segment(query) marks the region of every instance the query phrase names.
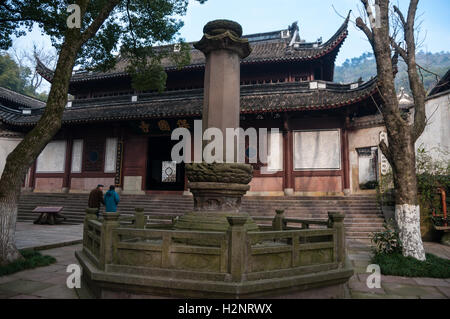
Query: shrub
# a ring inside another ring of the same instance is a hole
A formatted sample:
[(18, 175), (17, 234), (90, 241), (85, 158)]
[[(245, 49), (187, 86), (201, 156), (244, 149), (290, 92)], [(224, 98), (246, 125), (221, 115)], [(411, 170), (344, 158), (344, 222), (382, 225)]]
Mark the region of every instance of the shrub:
[(372, 263), (380, 266), (381, 272), (384, 275), (408, 277), (446, 278), (450, 278), (450, 260), (441, 258), (431, 254), (426, 254), (426, 261), (420, 261), (412, 257), (404, 257), (400, 252), (390, 254), (375, 254), (371, 261)]
[(417, 172), (418, 191), (419, 191), (421, 199), (426, 206), (430, 207), (430, 209), (438, 214), (442, 213), (441, 200), (438, 192), (438, 188), (443, 188), (450, 195), (450, 162), (444, 159), (449, 155), (440, 149), (433, 150), (438, 153), (442, 159), (440, 160), (433, 159), (429, 152), (423, 148), (419, 148), (417, 152), (416, 162)]
[(381, 254), (386, 254), (401, 253), (402, 249), (402, 245), (400, 240), (398, 228), (396, 226), (394, 221), (390, 220), (389, 222), (385, 222), (383, 226), (385, 231), (377, 232), (372, 234), (371, 240), (374, 244), (374, 255)]
[(29, 250), (21, 250), (20, 252), (24, 258), (24, 259), (16, 261), (4, 266), (0, 266), (0, 276), (12, 274), (23, 270), (28, 269), (45, 266), (49, 265), (56, 262), (56, 258), (49, 256), (44, 256), (40, 253), (36, 251), (27, 249)]

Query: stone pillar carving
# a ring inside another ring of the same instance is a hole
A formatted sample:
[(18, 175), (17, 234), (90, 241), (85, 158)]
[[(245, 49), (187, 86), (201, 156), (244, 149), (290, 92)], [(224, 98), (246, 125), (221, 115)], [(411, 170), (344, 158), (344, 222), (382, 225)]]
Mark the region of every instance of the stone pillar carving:
[(248, 56), (251, 50), (248, 40), (242, 38), (242, 28), (238, 23), (227, 20), (215, 20), (205, 25), (203, 38), (193, 46), (203, 52), (206, 57), (203, 116), (203, 129), (212, 128), (220, 129), (224, 137), (223, 151), (223, 163), (196, 163), (186, 165), (186, 174), (189, 181), (188, 187), (194, 196), (194, 211), (181, 217), (174, 227), (180, 229), (226, 231), (229, 225), (226, 217), (235, 216), (248, 217), (248, 221), (245, 225), (248, 230), (258, 230), (257, 226), (247, 214), (240, 212), (241, 201), (242, 197), (251, 187), (247, 184), (251, 181), (253, 174), (252, 166), (242, 163), (226, 163), (226, 128), (235, 129), (239, 127), (240, 115), (240, 60)]

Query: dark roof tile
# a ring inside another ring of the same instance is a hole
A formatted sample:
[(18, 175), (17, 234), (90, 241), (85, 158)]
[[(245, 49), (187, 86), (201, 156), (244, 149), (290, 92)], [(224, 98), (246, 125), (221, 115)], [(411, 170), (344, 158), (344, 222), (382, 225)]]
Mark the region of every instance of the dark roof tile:
[[(153, 93), (139, 95), (137, 102), (131, 102), (131, 96), (101, 98), (77, 100), (73, 101), (72, 107), (65, 110), (63, 117), (63, 124), (114, 121), (134, 119), (193, 117), (200, 117), (202, 113), (203, 101), (203, 90), (173, 91), (160, 94)], [(295, 83), (269, 84), (242, 86), (241, 91), (241, 110), (242, 114), (257, 113), (317, 110), (337, 108), (356, 103), (369, 97), (376, 92), (377, 77), (351, 90), (349, 85), (344, 85), (326, 82), (326, 89), (310, 89), (310, 82)], [(37, 123), (44, 109), (33, 110), (32, 115), (26, 115), (16, 110), (11, 110), (0, 105), (0, 119), (7, 124), (22, 126), (31, 126)]]
[(46, 103), (41, 101), (37, 99), (11, 90), (3, 87), (0, 87), (0, 102), (3, 101), (3, 104), (10, 104), (7, 102), (14, 102), (12, 103), (17, 104), (21, 107), (26, 108), (38, 108), (45, 107)]
[[(326, 43), (298, 43), (298, 47), (289, 46), (291, 38), (281, 38), (281, 30), (280, 37), (274, 38), (273, 34), (277, 32), (266, 33), (272, 35), (269, 39), (261, 41), (250, 41), (250, 45), (252, 49), (252, 53), (240, 63), (247, 64), (287, 61), (300, 61), (315, 60), (330, 54), (336, 56), (338, 51), (348, 34), (348, 28), (349, 16), (335, 34)], [(128, 64), (128, 59), (121, 59), (116, 64), (115, 68), (106, 72), (79, 72), (72, 75), (71, 82), (76, 82), (103, 79), (115, 77), (120, 77), (126, 75), (126, 68)], [(203, 68), (205, 64), (205, 58), (203, 53), (197, 50), (192, 47), (191, 54), (191, 63), (183, 68), (185, 69), (194, 68)], [(37, 62), (37, 70), (45, 79), (51, 82), (53, 75), (53, 71), (47, 68), (39, 59)], [(164, 58), (161, 63), (168, 71), (178, 69), (169, 58)], [(250, 40), (261, 35), (249, 35)]]

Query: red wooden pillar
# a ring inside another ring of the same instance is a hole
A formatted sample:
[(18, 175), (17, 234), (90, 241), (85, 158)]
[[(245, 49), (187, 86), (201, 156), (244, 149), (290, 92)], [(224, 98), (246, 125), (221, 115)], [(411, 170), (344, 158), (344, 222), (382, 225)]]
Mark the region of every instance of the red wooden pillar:
[(295, 182), (293, 178), (293, 134), (290, 128), (287, 116), (286, 114), (284, 121), (284, 130), (283, 134), (284, 148), (283, 146), (284, 152), (284, 189), (285, 195), (290, 196), (294, 195)]
[(121, 128), (119, 129), (116, 128), (118, 132), (117, 134), (118, 138), (118, 147), (120, 147), (120, 154), (119, 151), (116, 155), (116, 165), (118, 165), (118, 167), (116, 167), (116, 180), (118, 177), (118, 182), (116, 186), (120, 188), (120, 190), (123, 190), (123, 181), (124, 177), (123, 172), (124, 152), (125, 144), (124, 146), (125, 136), (125, 131), (123, 127), (119, 127)]
[[(130, 194), (145, 194), (146, 182), (147, 159), (148, 137), (146, 136), (128, 136), (124, 142), (123, 167), (123, 191)], [(128, 179), (128, 184), (126, 180), (126, 179)]]
[(343, 133), (343, 175), (344, 173), (343, 179), (344, 193), (345, 195), (349, 195), (351, 191), (350, 188), (350, 173), (349, 152), (348, 130), (349, 119), (347, 116), (346, 119), (345, 125), (342, 131)]
[(70, 188), (70, 178), (71, 170), (72, 158), (73, 144), (73, 140), (71, 137), (67, 139), (66, 155), (65, 160), (65, 169), (62, 188), (63, 192), (69, 192)]

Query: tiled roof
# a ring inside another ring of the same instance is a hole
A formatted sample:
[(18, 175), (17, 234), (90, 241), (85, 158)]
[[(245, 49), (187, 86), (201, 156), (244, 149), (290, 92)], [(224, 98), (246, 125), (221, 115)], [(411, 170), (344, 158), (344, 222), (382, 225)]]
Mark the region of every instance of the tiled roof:
[(9, 107), (9, 102), (13, 102), (15, 104), (19, 105), (19, 107), (28, 108), (38, 108), (45, 107), (46, 103), (39, 100), (35, 98), (22, 94), (18, 93), (6, 88), (2, 87), (0, 87), (0, 104), (4, 104), (4, 105)]
[[(249, 64), (273, 62), (306, 61), (318, 59), (331, 54), (334, 60), (340, 48), (348, 34), (348, 28), (349, 16), (335, 34), (325, 43), (316, 42), (312, 43), (297, 43), (290, 46), (291, 37), (282, 38), (280, 31), (244, 36), (249, 38), (252, 53), (240, 63), (244, 64)], [(121, 59), (117, 63), (114, 69), (106, 72), (84, 72), (74, 73), (70, 82), (76, 82), (126, 76), (126, 68), (129, 62), (125, 59)], [(183, 69), (204, 68), (205, 62), (204, 54), (198, 50), (194, 49), (191, 42), (191, 63)], [(53, 75), (53, 71), (49, 69), (38, 60), (37, 65), (38, 72), (47, 80), (51, 82)], [(168, 71), (177, 69), (176, 65), (168, 58), (164, 58), (161, 63)], [(174, 46), (168, 46), (170, 49)]]
[(432, 97), (433, 96), (449, 90), (450, 90), (450, 68), (445, 75), (442, 78), (430, 92), (428, 96), (428, 97)]
[[(241, 114), (303, 111), (340, 108), (357, 103), (370, 97), (376, 92), (377, 77), (363, 84), (345, 85), (322, 81), (314, 82), (250, 85), (241, 87)], [(72, 102), (72, 106), (64, 111), (63, 124), (78, 123), (104, 122), (138, 119), (190, 117), (201, 117), (203, 104), (203, 89), (195, 90), (173, 91), (163, 93), (140, 94), (136, 102), (132, 102), (132, 96), (125, 96), (76, 100)], [(31, 126), (37, 122), (43, 110), (35, 110), (29, 115), (0, 106), (0, 119), (7, 124), (19, 126)]]

